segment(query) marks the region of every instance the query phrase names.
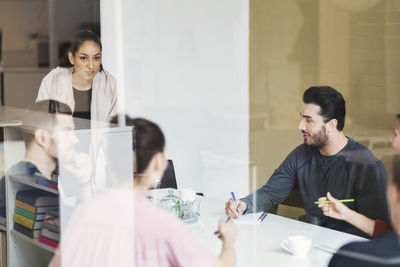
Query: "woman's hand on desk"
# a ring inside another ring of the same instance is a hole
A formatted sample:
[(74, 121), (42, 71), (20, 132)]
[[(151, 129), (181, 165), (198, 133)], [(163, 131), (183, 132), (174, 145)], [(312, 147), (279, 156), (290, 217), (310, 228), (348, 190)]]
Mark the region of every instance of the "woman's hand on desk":
[(223, 243), (222, 250), (214, 267), (232, 267), (236, 265), (236, 258), (234, 244), (236, 240), (237, 236), (237, 231), (234, 223), (232, 219), (230, 218), (226, 221), (220, 219), (218, 229), (215, 233), (221, 239)]
[(226, 208), (225, 206), (226, 215), (235, 218), (242, 214), (246, 211), (247, 207), (246, 203), (240, 200), (236, 200), (236, 204), (231, 197), (227, 203), (226, 201)]
[(219, 225), (218, 229), (215, 233), (224, 243), (227, 242), (232, 245), (235, 241), (237, 237), (237, 231), (234, 223), (232, 219), (231, 219), (227, 221), (221, 220), (219, 221)]

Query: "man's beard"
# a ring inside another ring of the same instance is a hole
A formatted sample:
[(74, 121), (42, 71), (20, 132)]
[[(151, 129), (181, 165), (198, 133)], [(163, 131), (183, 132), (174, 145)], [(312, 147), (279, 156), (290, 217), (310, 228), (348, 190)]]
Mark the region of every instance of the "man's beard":
[(326, 146), (327, 145), (328, 137), (326, 133), (326, 127), (324, 126), (322, 126), (321, 130), (320, 130), (315, 134), (310, 134), (304, 131), (301, 132), (305, 133), (310, 135), (311, 140), (304, 140), (304, 144), (311, 146), (316, 147), (320, 149)]

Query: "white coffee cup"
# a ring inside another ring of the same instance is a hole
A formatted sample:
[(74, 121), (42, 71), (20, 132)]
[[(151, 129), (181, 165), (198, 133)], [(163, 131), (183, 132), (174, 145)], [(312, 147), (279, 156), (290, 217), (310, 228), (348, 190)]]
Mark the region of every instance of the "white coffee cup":
[(294, 235), (296, 236), (291, 236), (287, 239), (282, 241), (281, 244), (282, 248), (289, 252), (295, 256), (300, 257), (306, 256), (309, 251), (311, 247), (312, 241), (312, 239), (306, 236), (300, 235)]
[(182, 200), (183, 201), (194, 201), (196, 197), (196, 192), (194, 190), (187, 188), (182, 188), (184, 189), (179, 189), (179, 193)]

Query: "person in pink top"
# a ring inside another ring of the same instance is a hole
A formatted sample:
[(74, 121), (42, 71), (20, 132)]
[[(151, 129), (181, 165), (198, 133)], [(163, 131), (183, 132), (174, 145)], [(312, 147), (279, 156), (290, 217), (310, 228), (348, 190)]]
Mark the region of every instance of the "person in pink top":
[(162, 131), (156, 124), (144, 119), (133, 119), (126, 117), (126, 125), (134, 126), (133, 137), (133, 144), (136, 155), (136, 169), (133, 189), (131, 184), (108, 190), (103, 196), (83, 204), (76, 209), (61, 240), (61, 253), (58, 249), (49, 266), (67, 266), (113, 266), (161, 267), (178, 266), (235, 266), (235, 258), (234, 243), (236, 239), (236, 229), (232, 220), (225, 221), (220, 220), (217, 233), (223, 244), (222, 249), (218, 257), (209, 252), (206, 248), (202, 246), (189, 229), (173, 214), (155, 207), (145, 197), (148, 189), (152, 188), (163, 175), (167, 165), (164, 153), (165, 141)]

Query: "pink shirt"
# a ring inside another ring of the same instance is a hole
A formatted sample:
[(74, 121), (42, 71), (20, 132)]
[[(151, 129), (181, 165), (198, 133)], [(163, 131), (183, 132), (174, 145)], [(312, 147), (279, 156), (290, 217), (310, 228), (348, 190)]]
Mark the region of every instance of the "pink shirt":
[(63, 266), (135, 266), (139, 267), (143, 266), (150, 267), (185, 266), (191, 267), (204, 266), (214, 266), (217, 258), (204, 248), (185, 225), (172, 214), (154, 207), (149, 201), (139, 194), (133, 194), (133, 190), (123, 189), (112, 189), (102, 197), (91, 201), (77, 208), (72, 217), (67, 230), (62, 236), (61, 251)]

